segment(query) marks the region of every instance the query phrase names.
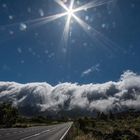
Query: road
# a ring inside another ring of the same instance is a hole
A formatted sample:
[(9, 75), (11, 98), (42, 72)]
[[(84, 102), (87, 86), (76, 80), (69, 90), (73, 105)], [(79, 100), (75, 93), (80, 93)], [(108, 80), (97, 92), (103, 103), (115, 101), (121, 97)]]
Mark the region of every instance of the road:
[(57, 125), (46, 126), (42, 126), (26, 128), (18, 128), (0, 129), (0, 140), (63, 140), (63, 138), (67, 133), (72, 125), (72, 122), (68, 122), (70, 123), (57, 124)]

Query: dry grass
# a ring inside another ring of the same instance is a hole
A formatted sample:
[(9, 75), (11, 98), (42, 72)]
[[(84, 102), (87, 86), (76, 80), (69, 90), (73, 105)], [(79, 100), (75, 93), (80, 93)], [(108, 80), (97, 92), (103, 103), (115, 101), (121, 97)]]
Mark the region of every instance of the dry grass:
[(88, 134), (86, 135), (77, 136), (74, 140), (97, 140), (99, 139), (93, 138), (91, 134)]

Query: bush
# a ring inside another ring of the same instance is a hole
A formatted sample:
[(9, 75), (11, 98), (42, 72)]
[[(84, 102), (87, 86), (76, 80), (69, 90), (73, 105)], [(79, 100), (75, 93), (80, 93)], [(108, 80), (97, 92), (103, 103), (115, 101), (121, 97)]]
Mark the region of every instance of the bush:
[(1, 104), (0, 105), (0, 125), (4, 125), (6, 127), (11, 127), (12, 125), (16, 123), (17, 115), (18, 117), (18, 112), (16, 108), (12, 107), (13, 106), (9, 103), (3, 103)]

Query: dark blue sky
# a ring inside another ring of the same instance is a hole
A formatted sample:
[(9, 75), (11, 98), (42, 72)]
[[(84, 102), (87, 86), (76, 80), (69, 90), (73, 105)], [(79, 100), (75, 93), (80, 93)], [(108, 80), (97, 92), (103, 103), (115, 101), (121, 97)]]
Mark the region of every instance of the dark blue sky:
[[(85, 32), (77, 22), (72, 18), (66, 50), (63, 52), (63, 41), (61, 41), (64, 28), (66, 22), (67, 16), (48, 23), (38, 22), (28, 22), (31, 20), (49, 16), (59, 13), (64, 12), (63, 8), (51, 0), (0, 0), (0, 81), (14, 81), (23, 83), (30, 82), (40, 82), (45, 81), (51, 84), (56, 84), (59, 82), (66, 82), (91, 83), (103, 82), (111, 80), (118, 80), (121, 74), (128, 69), (140, 74), (140, 0), (115, 0), (111, 3), (110, 3), (76, 13), (76, 15), (103, 35), (99, 35), (93, 32), (89, 35)], [(77, 7), (93, 0), (80, 0), (80, 2), (75, 0), (75, 7)]]

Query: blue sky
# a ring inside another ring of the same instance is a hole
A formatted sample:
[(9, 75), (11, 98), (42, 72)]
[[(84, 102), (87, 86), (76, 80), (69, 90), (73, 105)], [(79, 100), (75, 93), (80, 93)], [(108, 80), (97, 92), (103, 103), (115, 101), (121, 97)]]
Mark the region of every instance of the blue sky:
[[(65, 12), (65, 10), (54, 1), (50, 0), (23, 0), (25, 1), (17, 0), (0, 0), (0, 81), (14, 81), (22, 83), (33, 82), (40, 82), (45, 81), (54, 85), (60, 82), (85, 83), (94, 83), (118, 80), (122, 73), (127, 70), (131, 70), (137, 73), (140, 73), (140, 65), (139, 67), (140, 54), (140, 0), (114, 0), (103, 5), (85, 10), (77, 12), (76, 15), (78, 17), (98, 31), (100, 35), (93, 31), (93, 30), (86, 33), (72, 16), (70, 27), (66, 46), (62, 36), (65, 24), (67, 20), (67, 15), (49, 23), (43, 23), (46, 21), (36, 22), (32, 22), (32, 20), (50, 16), (59, 13)], [(89, 2), (94, 0), (85, 0), (79, 1), (75, 0), (74, 7), (78, 7)], [(64, 3), (69, 5), (69, 2)]]

